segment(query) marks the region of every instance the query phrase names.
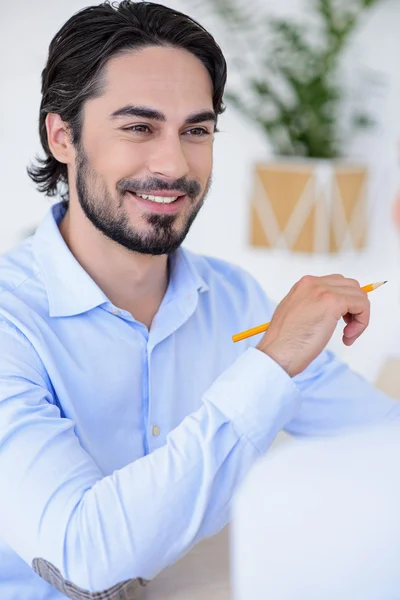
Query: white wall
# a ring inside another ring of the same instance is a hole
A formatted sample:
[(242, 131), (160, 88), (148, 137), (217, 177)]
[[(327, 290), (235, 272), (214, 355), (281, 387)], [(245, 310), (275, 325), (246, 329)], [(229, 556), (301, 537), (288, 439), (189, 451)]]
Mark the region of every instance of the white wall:
[[(274, 299), (279, 300), (296, 280), (306, 273), (322, 274), (339, 271), (364, 283), (388, 278), (391, 282), (372, 297), (373, 317), (370, 329), (354, 350), (341, 347), (339, 331), (331, 345), (369, 378), (375, 377), (380, 354), (398, 341), (393, 334), (397, 318), (400, 332), (400, 319), (397, 315), (400, 290), (397, 236), (391, 221), (391, 205), (398, 182), (397, 153), (400, 142), (400, 69), (398, 61), (400, 54), (400, 39), (397, 32), (400, 21), (400, 3), (396, 0), (382, 0), (381, 4), (368, 15), (347, 56), (346, 71), (350, 76), (360, 67), (370, 67), (379, 71), (385, 76), (386, 86), (377, 104), (381, 126), (352, 149), (371, 164), (373, 173), (371, 185), (371, 237), (368, 249), (364, 253), (327, 257), (313, 257), (253, 249), (248, 246), (248, 202), (251, 185), (251, 172), (254, 161), (268, 158), (270, 151), (266, 141), (254, 125), (229, 107), (222, 117), (215, 147), (214, 185), (204, 208), (188, 237), (187, 246), (197, 251), (218, 256), (239, 264), (251, 271)], [(1, 13), (0, 32), (0, 64), (1, 80), (0, 113), (0, 252), (5, 251), (17, 242), (26, 230), (34, 226), (44, 216), (50, 202), (36, 192), (24, 169), (40, 148), (37, 126), (40, 97), (40, 74), (45, 63), (48, 45), (59, 27), (75, 12), (91, 3), (78, 0), (37, 0), (33, 2), (26, 0), (13, 4), (0, 0)], [(268, 10), (302, 15), (303, 0), (268, 0)], [(189, 3), (168, 0), (165, 4), (192, 13)], [(221, 35), (211, 16), (202, 20), (221, 41)], [(394, 341), (388, 342), (391, 334)]]

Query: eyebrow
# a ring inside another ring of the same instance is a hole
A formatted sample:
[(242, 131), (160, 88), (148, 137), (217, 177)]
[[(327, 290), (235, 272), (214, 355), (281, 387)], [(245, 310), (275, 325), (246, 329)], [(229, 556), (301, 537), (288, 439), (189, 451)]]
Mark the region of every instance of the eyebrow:
[[(113, 112), (110, 116), (111, 119), (115, 119), (121, 117), (138, 117), (161, 122), (165, 122), (166, 118), (164, 114), (152, 108), (143, 106), (128, 105)], [(194, 124), (207, 121), (217, 122), (217, 117), (214, 111), (208, 110), (203, 110), (188, 116), (185, 120), (185, 124)]]

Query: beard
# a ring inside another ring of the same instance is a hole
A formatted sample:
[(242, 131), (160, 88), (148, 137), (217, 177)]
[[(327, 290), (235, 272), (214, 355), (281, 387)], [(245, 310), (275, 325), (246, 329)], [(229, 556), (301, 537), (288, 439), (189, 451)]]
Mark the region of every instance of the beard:
[[(170, 184), (160, 179), (153, 177), (145, 181), (131, 180), (121, 180), (117, 186), (120, 194), (120, 198), (118, 204), (94, 171), (83, 148), (78, 148), (77, 155), (77, 166), (76, 185), (78, 200), (85, 215), (100, 232), (113, 241), (131, 251), (143, 254), (154, 255), (171, 254), (182, 244), (188, 233), (192, 224), (201, 208), (211, 185), (211, 175), (205, 189), (200, 199), (201, 185), (195, 180), (189, 180), (183, 177)], [(130, 223), (128, 214), (123, 209), (124, 198), (128, 191), (141, 190), (141, 194), (153, 190), (178, 190), (185, 194), (191, 205), (190, 210), (184, 222), (179, 228), (175, 226), (180, 214), (151, 214), (143, 213), (142, 217), (151, 228), (148, 232), (141, 232)], [(92, 189), (98, 189), (98, 193), (92, 194)]]

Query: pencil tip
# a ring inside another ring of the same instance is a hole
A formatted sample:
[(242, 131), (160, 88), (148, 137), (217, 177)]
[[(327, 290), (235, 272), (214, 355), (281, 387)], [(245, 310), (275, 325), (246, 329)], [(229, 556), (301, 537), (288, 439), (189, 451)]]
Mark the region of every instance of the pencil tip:
[(387, 280), (382, 283), (384, 284), (388, 283), (387, 282)]

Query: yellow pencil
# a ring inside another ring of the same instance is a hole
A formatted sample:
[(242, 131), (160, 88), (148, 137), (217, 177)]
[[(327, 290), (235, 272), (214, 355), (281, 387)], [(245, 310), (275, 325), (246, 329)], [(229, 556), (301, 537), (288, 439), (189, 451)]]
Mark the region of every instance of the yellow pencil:
[[(237, 342), (250, 337), (266, 331), (271, 323), (268, 322), (234, 335), (232, 337), (233, 342)], [(375, 290), (388, 282), (384, 281), (382, 282), (374, 283), (361, 287), (362, 290), (368, 293)]]

